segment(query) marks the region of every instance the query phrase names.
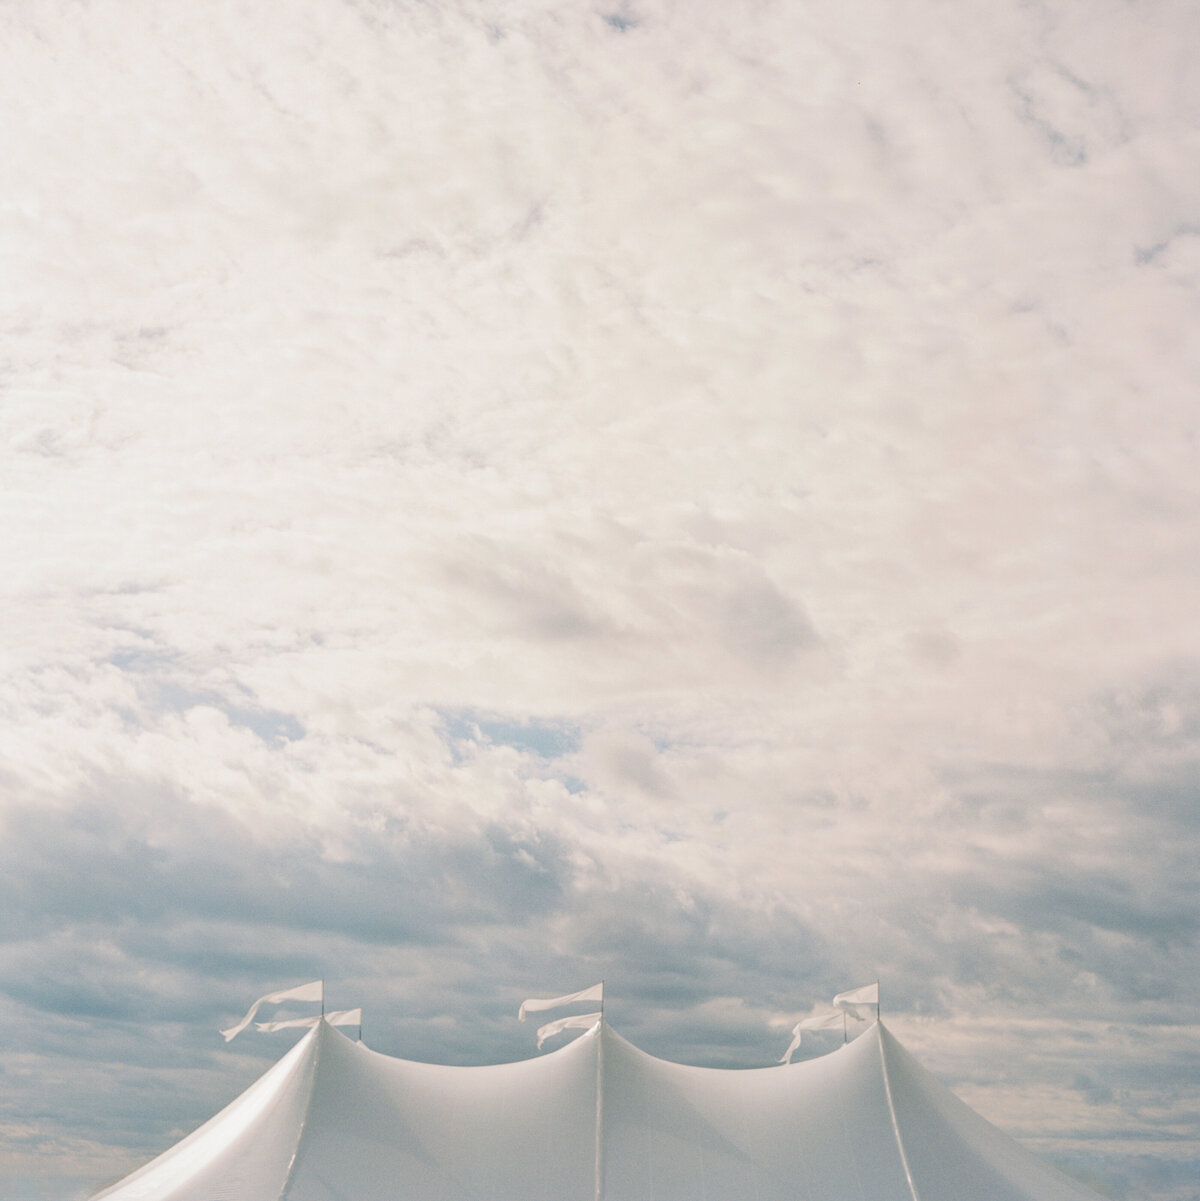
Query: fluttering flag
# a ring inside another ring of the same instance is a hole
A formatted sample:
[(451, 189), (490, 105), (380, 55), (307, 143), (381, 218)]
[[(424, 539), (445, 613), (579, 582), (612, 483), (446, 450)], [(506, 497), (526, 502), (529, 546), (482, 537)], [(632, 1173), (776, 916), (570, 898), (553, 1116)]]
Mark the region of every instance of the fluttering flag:
[(550, 999), (528, 999), (521, 1004), (518, 1015), (519, 1021), (525, 1021), (527, 1012), (536, 1012), (561, 1006), (572, 1002), (589, 1000), (598, 1001), (603, 1005), (603, 982), (578, 992)]
[(878, 1009), (879, 1001), (879, 986), (877, 982), (870, 985), (864, 986), (837, 994), (833, 999), (833, 1005), (847, 1012), (857, 1020), (865, 1020), (865, 1015), (859, 1011), (859, 1007), (874, 1006)]
[[(284, 1029), (312, 1027), (322, 1021), (322, 1015), (310, 1017), (288, 1019), (254, 1024), (258, 1032), (269, 1033)], [(362, 1016), (362, 1008), (328, 1012), (323, 1017), (326, 1022), (334, 1026), (361, 1026)]]
[(552, 1021), (537, 1029), (537, 1045), (539, 1050), (547, 1039), (567, 1029), (589, 1029), (601, 1020), (603, 1015), (600, 1011), (588, 1014), (574, 1015)]
[(318, 980), (304, 985), (278, 991), (259, 998), (251, 1007), (244, 1019), (233, 1027), (221, 1030), (226, 1042), (230, 1042), (252, 1022), (260, 1007), (265, 1004), (275, 1004), (290, 1000), (299, 1001), (323, 1002), (323, 980)]
[(802, 1020), (792, 1029), (793, 1040), (778, 1063), (790, 1063), (792, 1056), (801, 1044), (803, 1031), (808, 1030), (835, 1028), (842, 1027), (844, 1023), (843, 1013), (837, 1010), (826, 1013), (813, 1015)]

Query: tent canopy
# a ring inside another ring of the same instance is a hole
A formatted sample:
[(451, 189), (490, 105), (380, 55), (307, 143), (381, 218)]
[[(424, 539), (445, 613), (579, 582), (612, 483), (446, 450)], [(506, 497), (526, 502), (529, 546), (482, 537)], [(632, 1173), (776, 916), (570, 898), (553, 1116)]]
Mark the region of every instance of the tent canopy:
[(481, 1067), (431, 1065), (388, 1057), (354, 1043), (322, 1021), (247, 1091), (197, 1131), (123, 1181), (101, 1192), (93, 1201), (532, 1201), (1096, 1201), (1096, 1195), (1033, 1157), (944, 1089), (878, 1021), (858, 1039), (821, 1058), (783, 1066), (738, 1070), (691, 1067), (659, 1060), (638, 1050), (602, 1021), (563, 1049), (523, 1062)]

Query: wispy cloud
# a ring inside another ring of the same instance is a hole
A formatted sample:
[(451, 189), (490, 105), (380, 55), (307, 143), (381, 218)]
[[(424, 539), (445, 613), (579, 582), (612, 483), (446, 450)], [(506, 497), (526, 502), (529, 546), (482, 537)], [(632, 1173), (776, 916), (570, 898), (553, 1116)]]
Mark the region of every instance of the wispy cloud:
[(0, 1120), (0, 1192), (27, 1199), (85, 1193), (204, 1118), (259, 1070), (278, 1044), (219, 1045), (210, 1032), (270, 985), (324, 974), (343, 1002), (367, 1006), (369, 1042), (397, 1053), (470, 1063), (528, 1053), (511, 1013), (527, 992), (609, 980), (613, 1020), (649, 1050), (701, 1063), (770, 1063), (789, 1018), (840, 987), (879, 977), (896, 1030), (974, 1105), (1112, 1194), (1192, 1201), (1200, 1131), (1186, 1080), (1196, 1022), (1197, 766), (1200, 762), (1196, 430), (1197, 349), (1196, 16), (1184, 7), (1136, 8), (728, 5), (383, 4), (304, 0), (290, 7), (32, 2), (0, 15), (0, 446), (4, 637), (0, 642), (0, 985), (9, 1001)]

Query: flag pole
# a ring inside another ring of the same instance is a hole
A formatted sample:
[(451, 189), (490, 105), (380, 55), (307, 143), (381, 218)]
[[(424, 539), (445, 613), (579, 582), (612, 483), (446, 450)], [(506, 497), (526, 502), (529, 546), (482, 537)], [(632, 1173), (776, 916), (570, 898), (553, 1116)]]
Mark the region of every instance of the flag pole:
[(877, 1011), (877, 1023), (881, 1023), (881, 994), (880, 981), (877, 979), (876, 983), (877, 999), (876, 1003)]

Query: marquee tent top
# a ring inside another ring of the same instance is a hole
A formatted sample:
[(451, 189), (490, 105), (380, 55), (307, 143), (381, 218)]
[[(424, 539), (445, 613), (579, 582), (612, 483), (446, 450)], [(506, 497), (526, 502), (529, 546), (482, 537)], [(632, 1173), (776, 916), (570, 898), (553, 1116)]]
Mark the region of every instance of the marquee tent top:
[(520, 1062), (480, 1067), (441, 1066), (395, 1059), (352, 1042), (322, 1020), (249, 1089), (194, 1133), (122, 1181), (100, 1192), (93, 1201), (509, 1201), (1094, 1201), (1096, 1195), (1032, 1156), (939, 1085), (878, 1021), (854, 1041), (823, 1057), (782, 1066), (736, 1070), (690, 1067), (657, 1059), (637, 1049), (601, 1020), (578, 1039), (553, 1053)]

